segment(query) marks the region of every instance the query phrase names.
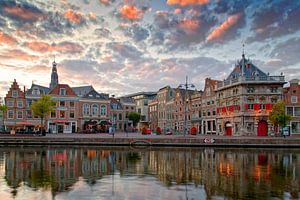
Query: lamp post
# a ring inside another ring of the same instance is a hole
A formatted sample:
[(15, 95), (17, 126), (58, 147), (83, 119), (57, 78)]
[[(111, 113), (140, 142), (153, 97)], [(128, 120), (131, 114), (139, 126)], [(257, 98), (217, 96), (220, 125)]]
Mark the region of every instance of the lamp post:
[(183, 107), (184, 105), (184, 133), (183, 131), (184, 135), (185, 136), (186, 136), (187, 122), (186, 114), (187, 110), (186, 105), (187, 104), (186, 101), (186, 95), (187, 91), (189, 88), (193, 88), (195, 87), (194, 85), (190, 83), (189, 85), (188, 80), (188, 76), (186, 76), (186, 82), (183, 84), (181, 84), (177, 87), (181, 89), (181, 88), (185, 89), (184, 96)]

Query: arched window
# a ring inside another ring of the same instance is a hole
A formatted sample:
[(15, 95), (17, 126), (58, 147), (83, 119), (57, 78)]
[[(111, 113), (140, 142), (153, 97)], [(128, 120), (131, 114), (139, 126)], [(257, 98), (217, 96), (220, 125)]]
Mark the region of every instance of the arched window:
[(88, 104), (83, 104), (83, 115), (90, 115), (90, 105)]
[(105, 105), (101, 105), (101, 110), (100, 115), (106, 115), (107, 114), (107, 110)]
[(92, 106), (92, 115), (94, 116), (98, 115), (99, 109), (98, 110), (98, 105), (94, 104)]

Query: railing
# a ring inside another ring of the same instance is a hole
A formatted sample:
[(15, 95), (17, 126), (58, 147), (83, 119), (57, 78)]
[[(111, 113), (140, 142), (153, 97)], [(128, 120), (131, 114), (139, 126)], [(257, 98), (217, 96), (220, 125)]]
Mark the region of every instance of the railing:
[(254, 82), (283, 82), (285, 81), (284, 76), (255, 76), (251, 77), (240, 77), (228, 80), (224, 80), (224, 81), (218, 83), (218, 88), (220, 88), (232, 85), (237, 83)]

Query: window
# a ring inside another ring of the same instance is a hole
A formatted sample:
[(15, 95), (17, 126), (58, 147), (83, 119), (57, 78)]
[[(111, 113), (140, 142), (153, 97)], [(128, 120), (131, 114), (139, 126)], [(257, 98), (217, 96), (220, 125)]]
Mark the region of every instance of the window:
[(65, 96), (66, 94), (66, 89), (64, 88), (60, 88), (60, 95)]
[(13, 119), (14, 117), (14, 115), (13, 110), (9, 110), (8, 113), (8, 117), (7, 115), (8, 119)]
[(75, 118), (75, 115), (73, 111), (72, 110), (69, 114), (69, 118)]
[(52, 118), (56, 118), (56, 111), (51, 111), (50, 117)]
[(92, 115), (94, 116), (98, 115), (99, 109), (98, 110), (98, 105), (94, 104), (92, 106)]
[(270, 89), (271, 93), (277, 93), (278, 92), (278, 88), (276, 87), (271, 87)]
[(207, 110), (207, 116), (210, 116), (210, 110)]
[(30, 110), (28, 110), (26, 111), (27, 115), (26, 113), (27, 118), (31, 119), (32, 117), (32, 111)]
[(17, 117), (18, 119), (22, 119), (23, 117), (23, 112), (22, 111), (18, 111), (17, 113)]
[(60, 101), (60, 107), (65, 107), (65, 101)]
[(207, 88), (206, 92), (206, 96), (210, 96), (210, 88)]
[(119, 120), (122, 120), (122, 114), (120, 112), (119, 116)]
[(291, 96), (291, 103), (297, 103), (297, 96)]
[(106, 106), (105, 105), (101, 105), (101, 110), (100, 115), (106, 115), (107, 111), (106, 110)]
[(292, 133), (300, 133), (300, 122), (293, 122), (291, 123), (292, 127)]
[(211, 102), (211, 104), (214, 104), (215, 103), (213, 99)]
[(40, 93), (40, 92), (38, 88), (33, 88), (32, 93), (34, 95), (39, 95)]
[(13, 100), (9, 100), (7, 103), (7, 106), (10, 107), (14, 107), (14, 101)]
[(83, 104), (83, 115), (90, 115), (90, 108), (89, 104)]
[(260, 108), (261, 110), (265, 110), (266, 108), (266, 104), (260, 104)]
[(294, 115), (296, 116), (300, 116), (300, 107), (294, 107)]
[(255, 92), (255, 88), (253, 87), (248, 87), (247, 89), (247, 93), (254, 93)]
[(210, 105), (210, 101), (207, 101), (207, 105)]
[(253, 110), (254, 108), (254, 99), (248, 99), (248, 108), (249, 110)]
[(293, 116), (293, 107), (287, 107), (287, 115)]
[(216, 111), (214, 109), (213, 111), (213, 115), (216, 115)]
[(18, 91), (17, 90), (13, 90), (12, 93), (12, 97), (18, 97)]
[(59, 118), (65, 118), (65, 111), (59, 111)]
[(206, 114), (204, 110), (202, 116), (206, 116)]
[(141, 108), (138, 108), (138, 113), (141, 114)]
[(75, 106), (75, 102), (71, 101), (70, 102), (70, 107), (74, 108)]
[(147, 106), (148, 104), (148, 100), (146, 98), (144, 101), (144, 106)]
[(277, 101), (277, 99), (276, 98), (272, 98), (271, 101), (271, 103), (275, 104)]
[(23, 101), (18, 101), (17, 103), (17, 107), (20, 108), (24, 107), (23, 106)]

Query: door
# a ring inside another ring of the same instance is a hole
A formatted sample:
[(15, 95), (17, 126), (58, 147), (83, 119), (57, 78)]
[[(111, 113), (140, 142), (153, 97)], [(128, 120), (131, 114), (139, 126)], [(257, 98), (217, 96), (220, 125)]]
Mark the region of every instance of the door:
[(260, 122), (259, 120), (257, 131), (257, 136), (268, 136), (268, 125), (266, 121), (262, 120)]
[(64, 127), (64, 125), (60, 124), (57, 125), (58, 131), (58, 133), (63, 133)]
[(232, 127), (226, 127), (226, 136), (232, 136)]

